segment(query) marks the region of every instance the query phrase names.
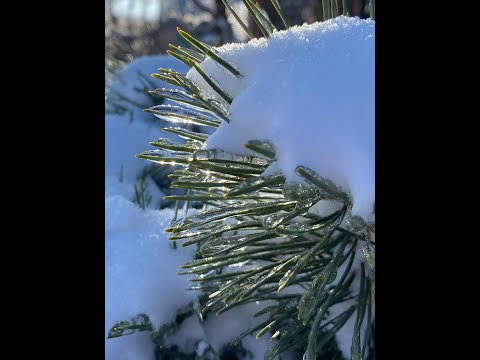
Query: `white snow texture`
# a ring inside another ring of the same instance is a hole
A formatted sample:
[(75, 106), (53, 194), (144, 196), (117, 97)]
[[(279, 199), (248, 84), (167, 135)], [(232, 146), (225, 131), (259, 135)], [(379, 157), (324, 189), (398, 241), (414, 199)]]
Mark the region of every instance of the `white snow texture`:
[[(205, 73), (215, 80), (234, 100), (230, 108), (231, 120), (229, 124), (224, 123), (207, 141), (206, 148), (211, 149), (217, 148), (243, 154), (250, 153), (243, 145), (254, 139), (271, 141), (275, 148), (279, 167), (287, 177), (287, 181), (300, 181), (294, 171), (296, 166), (303, 165), (312, 168), (321, 176), (331, 180), (351, 194), (354, 202), (352, 213), (371, 221), (375, 194), (375, 145), (374, 138), (375, 116), (374, 102), (375, 78), (375, 25), (374, 21), (342, 16), (325, 22), (293, 27), (288, 30), (276, 32), (268, 39), (253, 40), (245, 44), (227, 44), (217, 49), (220, 56), (235, 66), (242, 74), (243, 78), (237, 78), (214, 61), (208, 58), (200, 64)], [(194, 68), (186, 75), (203, 89), (208, 96), (221, 99)]]
[[(156, 328), (165, 323), (174, 321), (178, 308), (195, 299), (195, 293), (184, 291), (188, 284), (186, 277), (177, 275), (179, 266), (193, 258), (195, 248), (182, 248), (175, 250), (170, 249), (167, 237), (164, 231), (173, 216), (173, 210), (143, 210), (129, 200), (119, 195), (115, 195), (107, 198), (105, 203), (106, 221), (105, 226), (106, 248), (106, 307), (105, 332), (116, 322), (129, 319), (140, 313), (146, 313)], [(127, 360), (140, 359), (151, 360), (153, 356), (153, 344), (149, 338), (149, 334), (145, 333), (106, 340), (106, 358), (110, 360), (123, 359)]]

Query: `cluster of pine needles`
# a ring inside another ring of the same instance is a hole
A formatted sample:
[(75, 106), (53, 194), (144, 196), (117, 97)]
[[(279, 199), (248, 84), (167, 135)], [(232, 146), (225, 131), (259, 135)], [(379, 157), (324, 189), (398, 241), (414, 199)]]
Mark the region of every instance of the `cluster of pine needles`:
[[(221, 314), (235, 307), (251, 303), (263, 302), (268, 305), (253, 315), (260, 318), (258, 325), (239, 334), (232, 344), (238, 344), (246, 335), (255, 334), (258, 339), (268, 333), (275, 341), (264, 357), (269, 360), (287, 350), (298, 350), (307, 360), (343, 358), (338, 350), (331, 354), (335, 334), (352, 315), (356, 318), (352, 336), (351, 359), (375, 358), (372, 307), (374, 301), (375, 245), (375, 225), (351, 215), (352, 201), (349, 195), (329, 180), (300, 164), (296, 169), (297, 174), (304, 179), (304, 183), (286, 183), (283, 173), (261, 176), (268, 166), (275, 161), (275, 147), (267, 141), (253, 139), (244, 145), (254, 155), (246, 156), (217, 149), (207, 150), (201, 149), (210, 133), (186, 129), (194, 124), (196, 129), (215, 128), (230, 120), (229, 107), (233, 99), (218, 83), (202, 70), (199, 64), (208, 57), (238, 77), (243, 76), (234, 65), (222, 59), (215, 49), (179, 29), (180, 35), (191, 44), (192, 48), (170, 45), (169, 54), (198, 72), (217, 94), (218, 98), (208, 98), (200, 88), (183, 74), (162, 68), (152, 76), (176, 87), (177, 89), (157, 88), (149, 93), (176, 102), (178, 106), (158, 105), (145, 110), (175, 125), (182, 124), (186, 127), (166, 127), (161, 130), (178, 135), (180, 142), (165, 138), (150, 142), (157, 149), (144, 152), (136, 156), (158, 164), (179, 166), (170, 175), (172, 188), (186, 189), (185, 195), (166, 196), (165, 200), (175, 201), (175, 217), (167, 230), (171, 235), (169, 239), (184, 246), (198, 246), (197, 258), (183, 265), (181, 273), (191, 275), (192, 288), (207, 295), (200, 312)], [(242, 0), (263, 34), (267, 38), (277, 30), (257, 4), (250, 0)], [(338, 204), (337, 210), (326, 216), (318, 216), (311, 208), (325, 199)], [(324, 1), (323, 7), (325, 20), (340, 15), (335, 1)], [(332, 317), (329, 310), (333, 305), (348, 302), (352, 305)], [(252, 39), (252, 34), (228, 2), (222, 1)], [(124, 328), (110, 335), (123, 335), (135, 322), (122, 322)], [(359, 266), (353, 266), (358, 249), (363, 249), (363, 257)], [(146, 320), (143, 325), (133, 330), (154, 330)], [(270, 0), (280, 16), (284, 20), (277, 0)], [(358, 292), (352, 294), (351, 283), (359, 281)]]

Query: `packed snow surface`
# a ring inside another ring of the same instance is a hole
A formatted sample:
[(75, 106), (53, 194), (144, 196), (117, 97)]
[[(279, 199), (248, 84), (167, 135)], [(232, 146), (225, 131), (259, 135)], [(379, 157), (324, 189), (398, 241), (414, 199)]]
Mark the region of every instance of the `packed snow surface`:
[[(118, 194), (105, 198), (106, 281), (105, 285), (106, 305), (105, 331), (107, 332), (117, 321), (129, 319), (140, 313), (147, 314), (155, 327), (174, 321), (178, 308), (196, 299), (195, 293), (184, 290), (189, 284), (186, 277), (177, 275), (180, 266), (194, 257), (195, 248), (186, 248), (170, 249), (167, 237), (163, 230), (169, 226), (174, 210), (143, 210), (129, 200)], [(153, 345), (147, 332), (106, 340), (106, 360), (151, 360), (153, 356)]]
[[(216, 49), (221, 57), (235, 66), (244, 76), (237, 78), (214, 61), (208, 58), (201, 63), (201, 68), (212, 78), (234, 99), (230, 107), (231, 122), (222, 124), (216, 132), (209, 137), (205, 147), (209, 149), (217, 148), (238, 153), (249, 154), (244, 146), (249, 140), (258, 139), (271, 141), (276, 149), (277, 165), (290, 181), (300, 181), (295, 172), (296, 166), (303, 165), (315, 170), (320, 176), (330, 179), (350, 193), (354, 201), (352, 213), (371, 220), (375, 196), (375, 144), (374, 139), (375, 117), (374, 87), (375, 79), (375, 21), (342, 16), (325, 22), (293, 27), (288, 30), (276, 32), (268, 39), (262, 38), (243, 44), (228, 44)], [(187, 76), (205, 91), (207, 96), (220, 98), (195, 69), (191, 69)]]

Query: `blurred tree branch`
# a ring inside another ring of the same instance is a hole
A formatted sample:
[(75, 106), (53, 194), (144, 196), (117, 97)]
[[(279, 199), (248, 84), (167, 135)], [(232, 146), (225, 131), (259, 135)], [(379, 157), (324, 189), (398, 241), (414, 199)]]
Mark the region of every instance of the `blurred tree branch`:
[(191, 0), (193, 4), (197, 6), (200, 10), (211, 13), (214, 17), (216, 15), (213, 11), (213, 9), (211, 9), (198, 0)]
[(197, 6), (201, 10), (210, 13), (214, 19), (213, 29), (219, 36), (220, 40), (218, 45), (221, 45), (225, 43), (229, 43), (235, 41), (231, 27), (227, 20), (227, 15), (225, 6), (221, 0), (215, 0), (216, 9), (212, 9), (208, 7), (199, 0), (191, 0), (193, 4)]

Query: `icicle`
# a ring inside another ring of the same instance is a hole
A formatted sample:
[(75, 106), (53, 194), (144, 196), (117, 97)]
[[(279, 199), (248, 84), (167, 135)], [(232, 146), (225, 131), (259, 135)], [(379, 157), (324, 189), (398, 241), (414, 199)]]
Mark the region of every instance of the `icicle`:
[(251, 166), (267, 166), (269, 161), (252, 156), (241, 155), (233, 153), (218, 149), (213, 149), (211, 150), (200, 150), (195, 153), (192, 160), (201, 161), (205, 161), (205, 160), (221, 162), (233, 162), (241, 164), (247, 164)]
[(278, 185), (282, 184), (285, 180), (284, 176), (280, 174), (274, 174), (276, 175), (254, 177), (247, 179), (239, 184), (238, 186), (233, 189), (224, 196), (228, 197), (242, 194), (251, 193), (258, 190), (266, 187)]
[(266, 141), (256, 140), (250, 140), (247, 144), (243, 145), (247, 148), (258, 153), (271, 159), (275, 158), (275, 150), (273, 146), (270, 142)]
[(201, 147), (201, 144), (196, 144), (192, 142), (188, 142), (183, 144), (179, 144), (172, 140), (167, 138), (160, 138), (155, 141), (151, 142), (150, 141), (150, 145), (161, 148), (161, 149), (185, 152), (193, 153), (193, 152)]

